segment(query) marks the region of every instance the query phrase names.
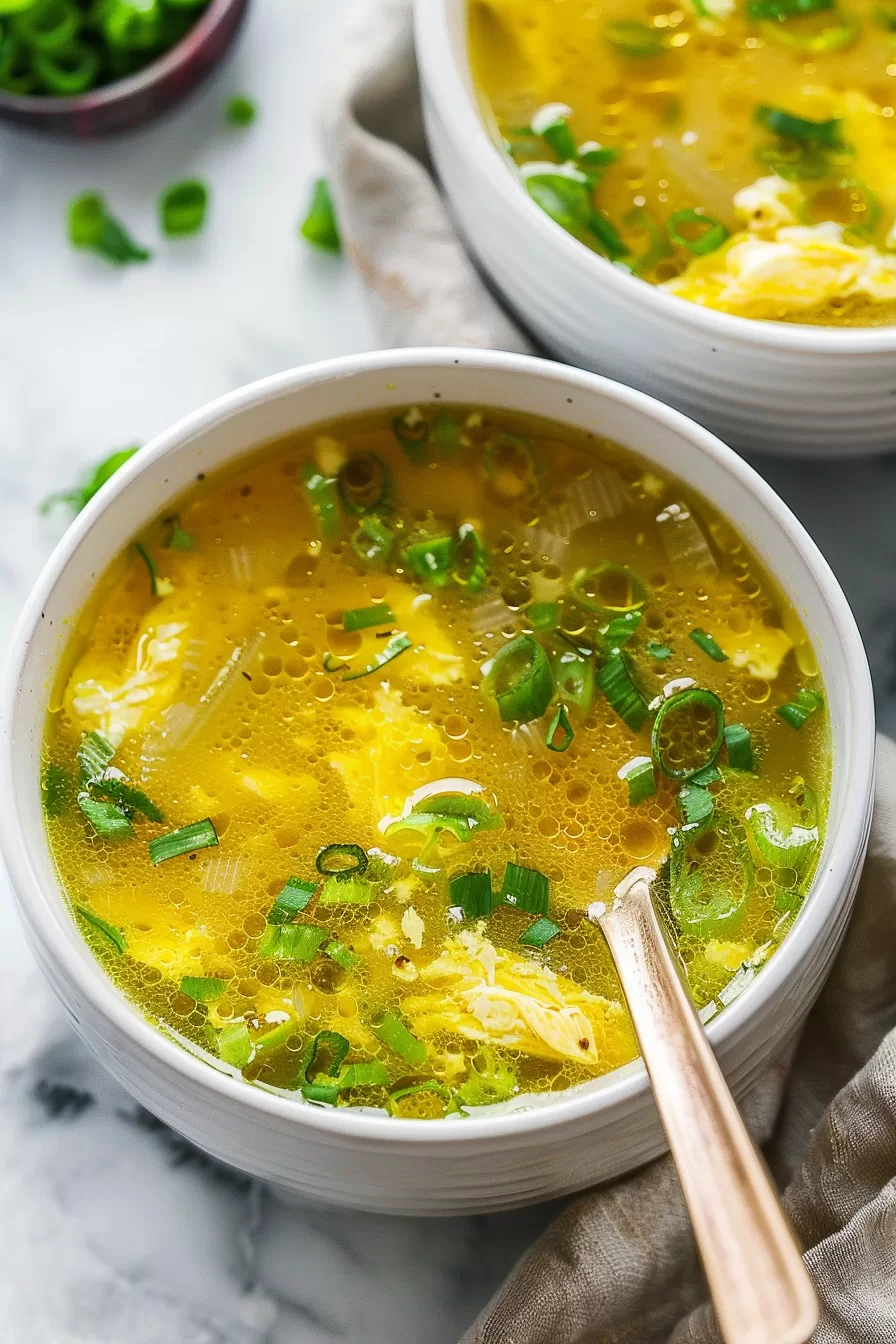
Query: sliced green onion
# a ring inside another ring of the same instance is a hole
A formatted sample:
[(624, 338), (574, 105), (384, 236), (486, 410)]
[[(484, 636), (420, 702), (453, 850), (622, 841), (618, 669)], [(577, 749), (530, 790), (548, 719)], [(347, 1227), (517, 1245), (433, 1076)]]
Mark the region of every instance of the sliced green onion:
[(267, 923), (271, 925), (280, 925), (289, 923), (299, 913), (307, 908), (317, 888), (317, 883), (290, 876), (286, 883), (277, 897), (267, 917)]
[(593, 185), (597, 185), (602, 178), (608, 166), (618, 161), (620, 153), (616, 147), (602, 147), (596, 142), (587, 142), (579, 146), (576, 156), (576, 164), (588, 177)]
[(795, 141), (803, 144), (833, 148), (838, 148), (841, 144), (840, 133), (843, 121), (839, 118), (833, 118), (822, 122), (801, 118), (781, 109), (767, 105), (761, 105), (756, 108), (755, 120), (783, 139)]
[(224, 979), (213, 977), (195, 977), (185, 976), (180, 983), (180, 992), (198, 1003), (209, 1003), (221, 998), (224, 993), (226, 986)]
[(728, 661), (729, 657), (719, 645), (712, 635), (699, 628), (695, 628), (689, 632), (689, 638), (705, 653), (715, 661), (720, 662)]
[(58, 817), (66, 814), (70, 807), (73, 796), (74, 781), (68, 771), (51, 761), (46, 766), (42, 775), (41, 784), (43, 807), (47, 816)]
[(775, 20), (782, 22), (792, 18), (829, 10), (834, 7), (834, 0), (747, 0), (746, 15), (751, 20)]
[(715, 801), (708, 788), (691, 783), (684, 783), (676, 799), (684, 830), (690, 832), (691, 837), (706, 830), (712, 822), (715, 811)]
[(843, 50), (854, 42), (860, 33), (860, 26), (854, 19), (840, 17), (822, 27), (820, 31), (806, 32), (800, 28), (774, 20), (761, 22), (759, 26), (762, 36), (771, 42), (798, 52), (822, 54)]
[(355, 905), (364, 906), (369, 905), (372, 899), (373, 889), (369, 881), (364, 878), (331, 876), (325, 881), (318, 902), (319, 906), (340, 905)]
[(159, 200), (159, 212), (162, 231), (167, 237), (181, 237), (193, 235), (201, 231), (204, 225), (208, 206), (209, 194), (207, 186), (199, 179), (187, 179), (170, 185), (162, 193)]
[(91, 251), (116, 265), (147, 261), (150, 257), (150, 252), (134, 242), (120, 222), (108, 213), (104, 198), (96, 193), (86, 193), (72, 200), (68, 208), (68, 237), (73, 247)]
[(387, 507), (391, 496), (391, 474), (387, 466), (373, 453), (366, 452), (354, 455), (342, 466), (337, 477), (340, 496), (347, 512), (362, 516), (381, 508)]
[(358, 558), (367, 564), (383, 564), (389, 559), (396, 535), (376, 515), (371, 514), (363, 518), (351, 539), (352, 549)]
[(457, 1089), (458, 1096), (465, 1105), (470, 1106), (493, 1104), (507, 1100), (520, 1090), (515, 1072), (490, 1048), (485, 1046), (471, 1059), (469, 1076)]
[(532, 118), (530, 125), (532, 132), (543, 139), (562, 163), (576, 156), (576, 143), (568, 124), (568, 118), (573, 113), (570, 108), (558, 103), (553, 103), (539, 109)]
[(134, 547), (146, 567), (149, 578), (151, 591), (154, 597), (161, 598), (169, 595), (173, 589), (170, 580), (159, 576), (153, 560), (144, 546), (140, 542), (135, 542)]
[(750, 731), (742, 724), (730, 724), (725, 726), (724, 733), (724, 739), (727, 751), (728, 761), (731, 768), (743, 771), (752, 771), (754, 767), (754, 757)]
[(628, 255), (628, 249), (619, 232), (602, 210), (593, 210), (589, 220), (589, 229), (600, 245), (601, 249), (606, 256), (612, 259), (617, 259)]
[(854, 148), (841, 143), (834, 150), (796, 142), (782, 140), (771, 146), (757, 148), (755, 156), (762, 165), (789, 181), (811, 181), (824, 179), (832, 173), (834, 165), (846, 162), (854, 155)]
[(217, 846), (219, 841), (215, 828), (211, 820), (207, 818), (151, 840), (148, 845), (151, 861), (156, 865), (167, 860), (204, 849)]
[(667, 233), (672, 242), (685, 248), (695, 255), (702, 256), (717, 250), (730, 236), (724, 224), (705, 214), (692, 209), (683, 209), (673, 212), (667, 221)]
[[(689, 779), (701, 770), (715, 762), (723, 741), (724, 711), (721, 700), (712, 692), (694, 686), (671, 696), (662, 702), (655, 718), (652, 733), (652, 752), (654, 760), (669, 778), (681, 780)], [(661, 740), (664, 728), (670, 727), (675, 716), (683, 712), (701, 708), (710, 711), (715, 720), (714, 735), (703, 760), (696, 763), (673, 764), (664, 751)]]
[(555, 713), (547, 730), (545, 740), (548, 750), (558, 753), (565, 752), (573, 742), (575, 734), (569, 719), (565, 704), (560, 704)]
[(405, 1099), (425, 1093), (431, 1093), (436, 1095), (445, 1103), (446, 1113), (459, 1112), (460, 1109), (453, 1093), (447, 1086), (434, 1079), (411, 1085), (393, 1092), (389, 1096), (387, 1103), (387, 1109), (392, 1116), (396, 1114), (396, 1106)]
[(526, 609), (526, 616), (536, 630), (547, 631), (556, 629), (561, 617), (561, 609), (558, 602), (536, 602), (529, 605)]
[(783, 815), (767, 803), (759, 803), (746, 810), (746, 817), (751, 837), (759, 853), (766, 862), (777, 868), (791, 868), (799, 872), (804, 869), (816, 848), (819, 840), (818, 826), (807, 827), (796, 824), (789, 825)]
[(354, 877), (363, 877), (368, 867), (367, 853), (360, 846), (350, 843), (332, 843), (321, 849), (314, 862), (318, 872), (325, 878), (333, 877), (340, 881), (344, 881)]
[(649, 757), (640, 756), (634, 758), (621, 767), (617, 773), (619, 778), (625, 781), (628, 787), (628, 801), (631, 806), (636, 806), (643, 801), (656, 795), (657, 791), (653, 762)]
[(121, 810), (127, 813), (140, 812), (150, 820), (157, 823), (164, 822), (164, 814), (149, 798), (146, 794), (122, 780), (111, 778), (99, 778), (91, 781), (89, 786), (92, 794), (97, 794), (116, 804)]
[(587, 235), (594, 209), (592, 204), (591, 185), (587, 175), (570, 166), (570, 172), (544, 171), (546, 165), (532, 165), (539, 171), (527, 173), (524, 167), (521, 173), (528, 194), (545, 213), (568, 232), (581, 239)]
[(256, 1038), (253, 1042), (256, 1054), (270, 1053), (286, 1044), (295, 1033), (296, 1025), (295, 1020), (291, 1019), (289, 1021), (281, 1023)]
[(542, 948), (550, 941), (561, 933), (561, 928), (545, 916), (536, 920), (517, 940), (521, 945)]
[(48, 49), (37, 49), (32, 52), (31, 61), (34, 74), (47, 91), (52, 94), (65, 97), (75, 96), (91, 88), (95, 82), (100, 68), (100, 57), (94, 48), (79, 39), (74, 39), (65, 44)]
[(100, 933), (115, 949), (118, 953), (123, 955), (127, 949), (127, 941), (123, 930), (115, 926), (81, 905), (75, 905), (74, 910), (88, 925)]
[(621, 653), (616, 653), (607, 658), (597, 676), (597, 684), (616, 713), (633, 732), (637, 732), (643, 725), (648, 716), (648, 704), (634, 683), (625, 655)]
[(476, 530), (471, 523), (463, 523), (458, 528), (455, 539), (453, 579), (470, 592), (481, 592), (485, 586), (487, 579), (487, 551)]
[(253, 124), (257, 116), (257, 107), (253, 100), (243, 95), (234, 95), (228, 101), (225, 108), (225, 118), (230, 125), (242, 128)]
[(66, 504), (79, 513), (113, 474), (138, 451), (140, 445), (135, 445), (114, 453), (107, 457), (94, 468), (84, 482), (69, 491), (51, 495), (42, 502), (40, 509), (42, 513), (47, 513), (58, 503)]
[(226, 1063), (237, 1069), (241, 1070), (252, 1061), (254, 1051), (247, 1024), (242, 1021), (227, 1025), (218, 1032), (217, 1040), (219, 1057)]
[(430, 794), (414, 803), (410, 814), (424, 813), (438, 817), (458, 818), (470, 831), (498, 829), (502, 826), (502, 819), (499, 813), (494, 812), (483, 799), (474, 795), (464, 794), (441, 793)]
[(491, 873), (487, 871), (466, 873), (452, 878), (449, 883), (450, 903), (463, 911), (465, 919), (487, 918), (491, 915), (493, 906), (493, 894)]
[(413, 647), (413, 642), (407, 634), (401, 633), (391, 638), (375, 656), (373, 662), (368, 664), (363, 668), (355, 672), (347, 671), (343, 673), (342, 681), (346, 682), (360, 679), (377, 672), (400, 655)]
[(342, 245), (339, 227), (327, 179), (322, 177), (315, 181), (307, 214), (300, 228), (301, 236), (312, 245), (323, 251), (336, 254), (342, 251)]
[(637, 631), (643, 618), (643, 613), (639, 610), (634, 610), (615, 617), (605, 626), (601, 630), (601, 638), (604, 655), (611, 655), (619, 652), (631, 639)]
[(776, 712), (778, 716), (796, 730), (801, 729), (807, 720), (821, 709), (824, 704), (824, 699), (820, 693), (809, 688), (800, 688), (793, 700), (777, 708)]
[(642, 207), (634, 207), (625, 217), (624, 222), (628, 228), (647, 238), (646, 250), (632, 262), (632, 269), (636, 275), (644, 275), (654, 270), (658, 263), (671, 255), (672, 251), (665, 230), (649, 211)]
[(435, 419), (433, 426), (433, 437), (437, 453), (445, 458), (455, 455), (460, 447), (463, 434), (463, 426), (453, 416), (446, 414), (439, 414)]
[(387, 1011), (371, 1024), (371, 1028), (379, 1040), (408, 1063), (415, 1067), (421, 1066), (427, 1058), (427, 1046), (410, 1032), (404, 1022), (394, 1013)]
[(384, 625), (394, 624), (396, 617), (390, 606), (386, 603), (368, 607), (349, 610), (343, 613), (343, 629), (348, 632), (353, 632)]
[(114, 757), (115, 749), (103, 735), (96, 731), (92, 731), (83, 735), (77, 753), (83, 778), (88, 784), (102, 777)]
[(500, 896), (501, 901), (525, 912), (541, 916), (547, 916), (549, 905), (549, 879), (539, 871), (508, 862), (503, 877)]
[(306, 463), (303, 468), (303, 478), (310, 505), (322, 538), (331, 538), (338, 532), (340, 516), (338, 483), (336, 479), (322, 475), (312, 464)]
[(665, 49), (661, 34), (654, 28), (635, 20), (619, 20), (607, 24), (604, 30), (604, 37), (611, 46), (625, 57), (636, 59), (648, 59), (660, 56)]
[(413, 543), (402, 552), (402, 558), (416, 576), (435, 587), (443, 587), (450, 579), (454, 563), (454, 539), (450, 536), (440, 536), (423, 540)]
[(428, 455), (427, 451), (430, 432), (429, 423), (417, 408), (412, 408), (403, 415), (395, 418), (392, 423), (392, 430), (409, 460), (415, 465), (423, 465), (427, 460)]
[[(301, 1091), (306, 1100), (335, 1105), (338, 1098), (339, 1085), (318, 1082), (321, 1072), (324, 1077), (337, 1078), (344, 1060), (350, 1049), (350, 1042), (340, 1034), (330, 1031), (322, 1031), (317, 1034), (309, 1044), (300, 1062), (300, 1077), (303, 1081)], [(318, 1063), (318, 1054), (329, 1055), (329, 1063)], [(311, 1072), (319, 1069), (320, 1073), (313, 1077)]]
[(165, 544), (165, 549), (181, 552), (191, 552), (195, 546), (195, 538), (181, 527), (179, 516), (175, 516), (170, 521), (171, 529)]
[(118, 841), (134, 838), (135, 834), (128, 815), (114, 803), (97, 800), (87, 793), (82, 791), (77, 798), (78, 806), (90, 823), (96, 835), (102, 839)]
[(552, 666), (555, 685), (555, 693), (569, 703), (576, 705), (583, 713), (587, 714), (593, 702), (595, 679), (595, 672), (593, 662), (574, 653), (565, 651), (553, 659)]
[(721, 936), (730, 931), (740, 920), (748, 891), (747, 882), (739, 896), (723, 887), (714, 888), (707, 897), (704, 875), (697, 870), (688, 870), (686, 857), (687, 839), (679, 832), (672, 836), (670, 859), (670, 875), (669, 898), (671, 910), (681, 934), (703, 941), (711, 937)]
[(554, 694), (554, 680), (550, 662), (544, 649), (531, 635), (520, 635), (501, 648), (492, 661), (485, 679), (485, 693), (497, 706), (501, 721), (526, 723), (538, 718), (545, 712)]
[(389, 824), (385, 832), (385, 837), (389, 840), (406, 833), (414, 833), (426, 836), (428, 849), (442, 831), (449, 831), (459, 842), (466, 842), (472, 839), (474, 830), (465, 818), (433, 811), (413, 811), (408, 815), (397, 819)]
[(722, 779), (722, 773), (715, 764), (706, 766), (699, 770), (689, 778), (688, 783), (699, 786), (705, 787)]
[[(13, 12), (17, 14), (12, 23), (12, 30), (20, 40), (39, 50), (50, 50), (67, 45), (78, 33), (81, 26), (82, 17), (76, 7), (65, 0), (46, 0), (42, 3), (33, 4), (21, 14), (15, 12), (22, 7), (17, 3), (13, 3)], [(0, 14), (8, 12), (8, 7), (0, 2)]]
[(339, 1076), (339, 1090), (349, 1090), (356, 1087), (376, 1087), (388, 1085), (389, 1077), (388, 1071), (383, 1063), (378, 1060), (371, 1060), (356, 1063), (345, 1066)]
[(640, 577), (629, 567), (606, 561), (593, 567), (580, 569), (573, 577), (569, 587), (570, 595), (577, 604), (587, 611), (607, 616), (618, 616), (639, 611), (649, 599), (649, 592)]
[(338, 940), (334, 939), (328, 943), (324, 949), (324, 953), (343, 969), (350, 971), (357, 967), (361, 962), (361, 957), (352, 952), (347, 946)]
[(258, 954), (261, 958), (306, 964), (313, 960), (320, 946), (329, 936), (327, 930), (317, 926), (300, 923), (291, 923), (278, 925), (268, 925), (258, 949)]
[(338, 1084), (326, 1084), (305, 1082), (302, 1086), (301, 1093), (304, 1099), (310, 1102), (334, 1106), (338, 1103), (339, 1089)]
[(664, 661), (673, 656), (673, 650), (664, 644), (649, 639), (646, 646), (648, 655), (658, 661)]

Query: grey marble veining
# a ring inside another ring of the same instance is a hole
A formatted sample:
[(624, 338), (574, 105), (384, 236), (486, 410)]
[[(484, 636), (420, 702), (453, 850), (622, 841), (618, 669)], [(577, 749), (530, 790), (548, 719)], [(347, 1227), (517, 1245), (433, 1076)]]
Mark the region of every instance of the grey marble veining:
[[(234, 61), (175, 119), (112, 144), (64, 145), (0, 128), (0, 634), (6, 639), (25, 594), (63, 526), (62, 518), (40, 519), (38, 502), (114, 447), (143, 440), (211, 397), (258, 376), (318, 357), (370, 348), (376, 341), (355, 278), (341, 262), (308, 254), (294, 236), (309, 182), (320, 166), (314, 131), (316, 95), (347, 0), (259, 0)], [(256, 1184), (211, 1162), (139, 1109), (105, 1074), (64, 1025), (23, 944), (4, 879), (0, 893), (0, 1338), (13, 1344), (318, 1344), (346, 1339), (362, 1344), (452, 1344), (515, 1260), (557, 1210), (550, 1208), (459, 1220), (386, 1219), (319, 1208), (281, 1206)], [(890, 578), (896, 570), (896, 458), (860, 463), (755, 462), (817, 538), (852, 599), (871, 657), (883, 727), (896, 730), (896, 602)], [(157, 252), (152, 264), (120, 273), (68, 249), (62, 231), (66, 201), (86, 189), (102, 190), (136, 235)], [(214, 189), (210, 228), (199, 241), (161, 242), (154, 217), (156, 195), (165, 184), (189, 173), (207, 178)], [(255, 129), (238, 133), (222, 123), (222, 103), (237, 89), (258, 97), (262, 115)]]

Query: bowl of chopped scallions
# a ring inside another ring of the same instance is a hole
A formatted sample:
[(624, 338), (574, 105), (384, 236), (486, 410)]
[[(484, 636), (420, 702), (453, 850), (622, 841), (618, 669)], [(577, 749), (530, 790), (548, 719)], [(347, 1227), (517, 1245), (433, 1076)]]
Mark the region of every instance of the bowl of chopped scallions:
[(240, 28), (250, 0), (0, 0), (0, 117), (36, 129), (85, 139), (134, 128), (169, 110), (195, 89), (225, 55)]

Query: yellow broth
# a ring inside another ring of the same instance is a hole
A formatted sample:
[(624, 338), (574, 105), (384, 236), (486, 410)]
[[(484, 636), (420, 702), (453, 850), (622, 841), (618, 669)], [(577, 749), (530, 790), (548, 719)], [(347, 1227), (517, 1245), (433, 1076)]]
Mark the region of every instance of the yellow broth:
[[(680, 297), (747, 317), (844, 326), (874, 325), (896, 321), (896, 8), (865, 0), (763, 0), (470, 0), (471, 55), (486, 113), (538, 202), (585, 244)], [(559, 117), (568, 131), (542, 130)], [(561, 166), (566, 180), (550, 179)]]
[[(73, 631), (50, 707), (42, 782), (51, 852), (82, 929), (114, 981), (159, 1029), (247, 1079), (325, 1104), (369, 1106), (419, 1118), (566, 1088), (625, 1064), (637, 1051), (607, 948), (584, 910), (637, 863), (661, 867), (661, 896), (698, 1004), (713, 1013), (747, 983), (784, 937), (812, 879), (829, 788), (827, 734), (813, 654), (796, 614), (735, 530), (689, 488), (600, 437), (497, 411), (431, 406), (339, 422), (268, 446), (227, 473), (203, 479), (111, 566)], [(756, 769), (736, 768), (736, 744), (713, 749), (717, 722), (690, 692), (717, 693), (728, 725), (746, 729)], [(810, 837), (794, 863), (757, 849), (747, 812), (758, 803), (772, 806), (781, 845)], [(158, 859), (159, 838), (198, 822), (217, 844)], [(547, 908), (501, 900), (510, 863), (550, 898)], [(464, 904), (453, 878), (491, 873), (493, 910)], [(601, 668), (624, 667), (644, 723), (636, 730)], [(651, 727), (665, 692), (670, 706), (657, 737), (672, 778), (651, 761)], [(536, 653), (542, 673), (538, 697), (510, 702)], [(647, 797), (632, 803), (624, 767), (637, 760)], [(389, 613), (358, 631), (351, 613), (377, 606)], [(712, 812), (708, 827), (680, 811), (687, 805)], [(392, 539), (386, 552), (368, 555), (385, 528)], [(663, 860), (683, 838), (676, 873)], [(681, 778), (712, 759), (708, 778)], [(106, 837), (110, 814), (124, 834)]]

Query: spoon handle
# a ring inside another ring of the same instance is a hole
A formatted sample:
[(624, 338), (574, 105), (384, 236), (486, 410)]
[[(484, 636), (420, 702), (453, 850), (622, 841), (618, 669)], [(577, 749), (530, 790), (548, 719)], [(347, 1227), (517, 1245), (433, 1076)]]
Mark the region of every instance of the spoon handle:
[(817, 1300), (797, 1246), (766, 1169), (744, 1125), (671, 956), (658, 921), (650, 892), (653, 869), (637, 868), (617, 887), (612, 907), (595, 906), (588, 912), (602, 927), (617, 968), (689, 1211), (725, 1344), (805, 1344), (819, 1320)]

